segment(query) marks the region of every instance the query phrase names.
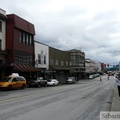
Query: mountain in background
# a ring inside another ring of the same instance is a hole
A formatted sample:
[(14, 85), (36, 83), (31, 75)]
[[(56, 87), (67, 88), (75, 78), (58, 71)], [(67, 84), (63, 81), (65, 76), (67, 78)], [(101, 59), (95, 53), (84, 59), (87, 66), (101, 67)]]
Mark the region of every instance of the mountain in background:
[(117, 65), (109, 65), (109, 68), (107, 65), (106, 69), (109, 71), (114, 71), (119, 70), (119, 64)]

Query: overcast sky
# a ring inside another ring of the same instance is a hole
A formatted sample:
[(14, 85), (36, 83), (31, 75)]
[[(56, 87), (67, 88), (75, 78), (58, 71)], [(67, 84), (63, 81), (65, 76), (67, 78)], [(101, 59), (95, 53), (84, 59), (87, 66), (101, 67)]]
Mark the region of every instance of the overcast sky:
[[(15, 14), (30, 22), (34, 24), (36, 33), (35, 40), (46, 44), (52, 47), (58, 48), (58, 49), (62, 50), (77, 49), (81, 49), (86, 54), (86, 58), (89, 58), (94, 60), (97, 62), (101, 62), (114, 64), (115, 63), (119, 63), (120, 59), (120, 0), (0, 0), (0, 8), (1, 8), (6, 11), (6, 14)], [(118, 52), (113, 52), (116, 51)]]

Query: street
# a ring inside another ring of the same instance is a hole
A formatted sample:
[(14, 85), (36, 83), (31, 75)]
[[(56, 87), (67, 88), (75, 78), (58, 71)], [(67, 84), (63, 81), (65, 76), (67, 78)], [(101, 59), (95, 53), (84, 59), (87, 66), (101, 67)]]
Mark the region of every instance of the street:
[(48, 87), (34, 88), (28, 88), (21, 90), (1, 91), (0, 92), (0, 120), (99, 120), (100, 111), (109, 111), (111, 106), (111, 102), (114, 86), (115, 85), (114, 76), (110, 76), (110, 78), (108, 81), (106, 75), (102, 75), (102, 82), (99, 81), (100, 78), (98, 77), (91, 80), (82, 80), (75, 84), (71, 84), (55, 86)]

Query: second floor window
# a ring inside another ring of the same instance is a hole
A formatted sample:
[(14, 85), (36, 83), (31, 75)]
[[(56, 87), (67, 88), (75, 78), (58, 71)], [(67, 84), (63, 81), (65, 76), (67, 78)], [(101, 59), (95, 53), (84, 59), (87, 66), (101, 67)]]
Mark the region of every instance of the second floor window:
[(44, 55), (44, 64), (46, 64), (46, 55)]
[(27, 33), (26, 36), (26, 45), (29, 45), (29, 37)]
[(26, 37), (24, 32), (23, 35), (23, 44), (25, 44), (26, 40), (26, 38), (24, 37)]
[(22, 32), (20, 30), (19, 35), (19, 42), (22, 43)]
[(55, 60), (55, 65), (58, 65), (58, 60)]
[(68, 62), (66, 60), (66, 66), (68, 66)]
[(0, 21), (0, 32), (2, 32), (2, 21)]
[(38, 54), (38, 64), (41, 64), (41, 54)]
[(26, 32), (20, 31), (19, 34), (19, 42), (23, 44), (25, 44), (31, 46), (33, 45), (33, 35), (30, 34)]
[(62, 62), (61, 60), (61, 66), (65, 65), (64, 64), (63, 60)]
[(29, 39), (29, 44), (31, 47), (32, 43), (32, 36), (30, 34)]
[(54, 60), (52, 59), (50, 59), (50, 65), (54, 65)]

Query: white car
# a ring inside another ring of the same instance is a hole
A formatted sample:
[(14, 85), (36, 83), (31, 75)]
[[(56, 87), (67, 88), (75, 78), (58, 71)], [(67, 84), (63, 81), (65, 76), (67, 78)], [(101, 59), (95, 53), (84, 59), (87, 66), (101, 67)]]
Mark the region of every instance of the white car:
[(90, 76), (89, 74), (89, 79), (93, 79), (94, 77), (94, 75), (92, 73)]
[(66, 81), (67, 85), (69, 83), (71, 83), (75, 84), (76, 82), (76, 77), (68, 77), (68, 79)]
[(49, 86), (52, 86), (59, 85), (59, 81), (55, 79), (49, 79), (47, 82), (48, 87)]

